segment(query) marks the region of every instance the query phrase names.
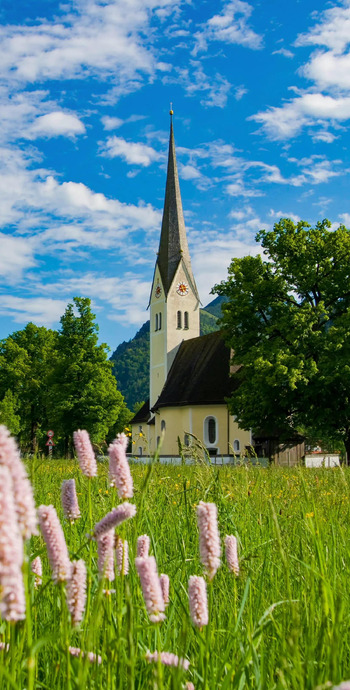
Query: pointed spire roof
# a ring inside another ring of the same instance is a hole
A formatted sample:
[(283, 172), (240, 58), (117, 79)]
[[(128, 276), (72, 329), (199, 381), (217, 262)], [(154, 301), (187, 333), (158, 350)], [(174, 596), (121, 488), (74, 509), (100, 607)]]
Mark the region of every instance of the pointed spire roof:
[(181, 260), (184, 261), (190, 280), (196, 293), (197, 291), (192, 271), (185, 226), (177, 168), (175, 145), (172, 117), (174, 111), (170, 110), (171, 117), (167, 175), (165, 197), (160, 241), (157, 262), (166, 296), (167, 295), (174, 278), (176, 271)]

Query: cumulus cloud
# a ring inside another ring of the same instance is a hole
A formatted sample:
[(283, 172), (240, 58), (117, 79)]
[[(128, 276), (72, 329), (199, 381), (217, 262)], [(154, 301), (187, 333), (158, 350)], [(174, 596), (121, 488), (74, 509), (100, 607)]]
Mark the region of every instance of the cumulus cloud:
[(144, 167), (148, 167), (153, 162), (158, 160), (164, 156), (156, 151), (156, 150), (149, 146), (140, 142), (133, 142), (127, 141), (123, 138), (114, 136), (108, 138), (106, 142), (101, 147), (101, 154), (111, 158), (119, 157), (126, 161), (128, 164), (135, 165), (140, 165)]
[(66, 305), (65, 301), (58, 299), (53, 299), (41, 297), (35, 297), (25, 298), (12, 295), (6, 295), (2, 294), (0, 297), (0, 315), (10, 317), (15, 323), (24, 324), (31, 321), (38, 325), (42, 325), (47, 327), (51, 327), (57, 324), (65, 309)]
[(33, 249), (25, 238), (15, 237), (0, 232), (0, 276), (8, 282), (12, 283), (17, 281), (21, 278), (24, 271), (37, 265), (33, 254)]
[(21, 26), (4, 27), (0, 29), (1, 46), (0, 51), (0, 63), (3, 76), (9, 75), (20, 82), (31, 82), (50, 79), (63, 79), (82, 78), (89, 74), (109, 75), (117, 74), (120, 82), (133, 78), (135, 73), (150, 74), (157, 69), (157, 62), (150, 46), (144, 40), (144, 33), (149, 27), (153, 11), (158, 7), (167, 7), (173, 12), (177, 5), (167, 0), (135, 0), (131, 3), (126, 3), (121, 0), (104, 3), (93, 0), (76, 4), (75, 11), (60, 15), (60, 20), (38, 22)]
[(202, 26), (202, 30), (195, 33), (196, 45), (194, 49), (193, 54), (207, 50), (208, 43), (214, 41), (245, 46), (254, 49), (260, 49), (262, 46), (262, 37), (253, 31), (249, 25), (249, 19), (254, 8), (246, 2), (239, 0), (232, 0), (225, 4), (221, 13), (214, 15)]
[(38, 137), (47, 137), (64, 136), (75, 137), (76, 135), (85, 133), (85, 126), (75, 114), (68, 113), (61, 111), (55, 111), (36, 118), (26, 134), (26, 138), (34, 139)]

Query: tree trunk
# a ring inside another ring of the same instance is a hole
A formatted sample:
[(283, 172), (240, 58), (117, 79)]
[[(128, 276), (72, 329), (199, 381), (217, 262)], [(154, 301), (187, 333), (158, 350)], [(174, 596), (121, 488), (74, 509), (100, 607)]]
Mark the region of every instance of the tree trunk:
[(349, 431), (348, 429), (346, 438), (344, 439), (344, 443), (346, 452), (345, 465), (349, 466), (350, 464), (350, 429)]

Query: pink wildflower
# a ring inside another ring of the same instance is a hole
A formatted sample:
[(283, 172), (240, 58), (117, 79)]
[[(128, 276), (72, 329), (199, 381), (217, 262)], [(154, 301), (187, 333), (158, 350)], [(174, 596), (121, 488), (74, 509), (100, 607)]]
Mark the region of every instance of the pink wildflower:
[(187, 671), (190, 665), (190, 663), (187, 659), (179, 657), (176, 654), (168, 652), (160, 652), (156, 651), (152, 653), (148, 650), (146, 654), (146, 659), (149, 663), (153, 662), (156, 663), (159, 661), (164, 665), (174, 667), (181, 667)]
[(350, 681), (344, 681), (339, 684), (341, 685), (333, 686), (332, 690), (350, 690)]
[(100, 536), (97, 540), (98, 562), (98, 569), (100, 578), (104, 577), (111, 582), (115, 579), (114, 564), (114, 530), (112, 529)]
[(166, 606), (169, 602), (169, 576), (166, 574), (161, 574), (159, 579), (163, 597), (163, 599)]
[(99, 655), (94, 654), (96, 653), (90, 652), (86, 653), (79, 648), (74, 647), (70, 646), (69, 649), (70, 654), (75, 657), (82, 658), (87, 657), (90, 663), (96, 663), (101, 664), (102, 662), (102, 657)]
[(88, 432), (85, 430), (78, 430), (73, 433), (73, 438), (76, 451), (80, 467), (83, 474), (90, 478), (97, 475), (97, 465), (94, 453)]
[(119, 575), (127, 575), (129, 572), (129, 551), (128, 544), (127, 540), (123, 539), (118, 536), (116, 543), (116, 557), (117, 567)]
[(133, 497), (133, 483), (129, 465), (126, 455), (126, 449), (128, 442), (128, 440), (125, 434), (118, 434), (117, 438), (110, 444), (108, 449), (109, 459), (109, 476), (111, 485), (117, 487), (119, 497), (123, 499)]
[(202, 627), (208, 625), (208, 608), (206, 584), (204, 578), (199, 576), (191, 576), (189, 579), (189, 601), (190, 613), (193, 624), (198, 627)]
[(32, 571), (35, 575), (34, 583), (34, 587), (37, 588), (42, 585), (42, 564), (40, 556), (36, 556), (33, 560), (31, 564), (31, 569)]
[(73, 626), (78, 625), (82, 620), (84, 615), (86, 598), (86, 579), (87, 575), (85, 561), (81, 559), (71, 563), (71, 573), (70, 578), (67, 583), (67, 605), (70, 613)]
[(63, 511), (65, 516), (69, 521), (73, 521), (81, 517), (78, 501), (75, 484), (75, 480), (73, 477), (72, 479), (64, 480), (61, 487), (61, 499)]
[(187, 682), (185, 686), (186, 690), (195, 690), (195, 687), (193, 683), (191, 682)]
[(201, 500), (197, 507), (197, 519), (199, 531), (200, 551), (200, 555), (201, 561), (207, 572), (208, 579), (212, 580), (216, 572), (220, 565), (220, 540), (217, 523), (217, 506), (213, 503), (206, 503)]
[(239, 575), (239, 564), (237, 548), (237, 538), (233, 535), (227, 535), (225, 539), (225, 550), (227, 563), (230, 570), (237, 576)]
[(55, 582), (64, 582), (68, 580), (70, 576), (71, 566), (63, 531), (54, 506), (41, 505), (38, 510), (38, 514), (40, 526), (46, 545), (49, 559), (52, 571), (52, 577)]
[(7, 467), (11, 475), (16, 512), (19, 526), (23, 539), (29, 539), (32, 534), (37, 534), (37, 519), (32, 487), (27, 475), (26, 469), (20, 458), (20, 454), (15, 441), (10, 435), (9, 431), (4, 425), (0, 425), (0, 464)]
[(16, 621), (25, 619), (25, 598), (23, 578), (21, 569), (23, 561), (23, 543), (18, 523), (11, 476), (9, 469), (5, 466), (0, 465), (0, 612), (3, 619), (9, 621)]
[(150, 541), (150, 537), (146, 534), (139, 536), (137, 540), (137, 557), (146, 557), (149, 555)]
[(95, 525), (93, 535), (95, 538), (99, 538), (103, 534), (120, 524), (124, 521), (133, 517), (136, 513), (136, 505), (125, 502), (114, 509), (105, 516)]
[(165, 606), (160, 585), (155, 558), (152, 555), (144, 558), (138, 556), (135, 560), (135, 564), (140, 578), (143, 595), (147, 611), (151, 622), (159, 622), (165, 619)]
[(8, 643), (0, 642), (0, 651), (9, 651), (10, 647), (10, 644)]

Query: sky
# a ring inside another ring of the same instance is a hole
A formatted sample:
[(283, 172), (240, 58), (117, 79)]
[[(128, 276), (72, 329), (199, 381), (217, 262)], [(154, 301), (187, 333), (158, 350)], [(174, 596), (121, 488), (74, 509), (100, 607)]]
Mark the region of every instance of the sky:
[(331, 2), (315, 0), (263, 0), (249, 3), (241, 0), (65, 0), (1, 0), (0, 15), (0, 339), (24, 327), (28, 321), (58, 329), (61, 315), (74, 296), (90, 297), (100, 330), (100, 340), (114, 350), (119, 343), (132, 337), (148, 317), (147, 306), (159, 241), (166, 176), (170, 102), (174, 111), (174, 127), (181, 192), (193, 269), (203, 306), (214, 298), (209, 292), (214, 284), (226, 279), (231, 258), (259, 252), (255, 237), (258, 229), (270, 229), (282, 216), (314, 223), (326, 217), (337, 227), (342, 222), (349, 228), (350, 0)]

